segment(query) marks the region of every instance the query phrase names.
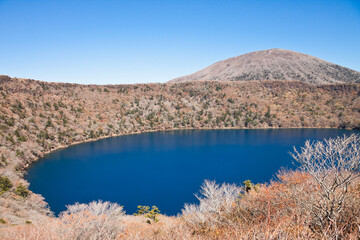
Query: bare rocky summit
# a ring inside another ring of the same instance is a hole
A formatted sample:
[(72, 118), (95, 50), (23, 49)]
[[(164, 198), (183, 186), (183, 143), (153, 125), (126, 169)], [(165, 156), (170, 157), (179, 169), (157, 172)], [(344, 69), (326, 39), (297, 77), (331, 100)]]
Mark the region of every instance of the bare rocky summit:
[(205, 81), (239, 81), (262, 80), (291, 80), (300, 81), (306, 83), (317, 84), (337, 83), (356, 82), (360, 83), (360, 72), (332, 63), (323, 60), (312, 56), (288, 50), (278, 49), (271, 49), (269, 50), (257, 51), (220, 61), (204, 69), (192, 74), (174, 79), (169, 82)]

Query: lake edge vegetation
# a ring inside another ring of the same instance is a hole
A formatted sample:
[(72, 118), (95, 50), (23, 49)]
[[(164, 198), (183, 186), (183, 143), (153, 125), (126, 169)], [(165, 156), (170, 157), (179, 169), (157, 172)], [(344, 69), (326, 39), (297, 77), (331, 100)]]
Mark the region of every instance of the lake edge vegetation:
[[(360, 88), (358, 84), (339, 84), (315, 86), (296, 82), (268, 81), (257, 81), (237, 83), (218, 82), (163, 84), (111, 85), (107, 86), (49, 83), (23, 79), (12, 79), (3, 75), (0, 79), (0, 152), (1, 176), (7, 186), (0, 194), (2, 227), (12, 224), (35, 224), (49, 218), (51, 214), (41, 196), (27, 190), (28, 183), (23, 179), (24, 171), (28, 165), (50, 151), (76, 143), (107, 137), (151, 131), (182, 129), (264, 128), (299, 128), (303, 127), (332, 128), (360, 128)], [(171, 223), (179, 220), (171, 218)]]
[(360, 225), (360, 134), (311, 142), (307, 141), (300, 150), (295, 149), (290, 153), (300, 165), (298, 169), (293, 171), (280, 171), (277, 175), (277, 180), (266, 184), (253, 184), (249, 181), (245, 181), (244, 185), (228, 184), (218, 184), (214, 181), (205, 180), (197, 197), (200, 203), (185, 205), (181, 214), (176, 217), (160, 216), (156, 207), (140, 206), (136, 216), (125, 215), (123, 207), (115, 203), (96, 201), (86, 204), (76, 204), (68, 206), (66, 211), (62, 212), (58, 218), (51, 218), (41, 224), (34, 224), (30, 223), (0, 229), (0, 236), (4, 239), (163, 239), (358, 239), (360, 235), (359, 229)]

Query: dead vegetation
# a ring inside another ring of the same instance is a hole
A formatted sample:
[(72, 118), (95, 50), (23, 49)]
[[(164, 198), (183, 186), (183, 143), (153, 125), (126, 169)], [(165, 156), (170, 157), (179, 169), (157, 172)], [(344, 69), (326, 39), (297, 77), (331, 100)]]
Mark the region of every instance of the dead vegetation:
[[(65, 224), (57, 219), (47, 220), (52, 215), (42, 197), (27, 190), (28, 183), (22, 177), (28, 165), (50, 151), (76, 143), (107, 137), (152, 131), (180, 129), (255, 128), (300, 128), (304, 127), (325, 128), (360, 128), (360, 84), (345, 84), (314, 86), (296, 82), (268, 81), (236, 82), (207, 82), (170, 84), (147, 84), (106, 86), (51, 83), (0, 76), (0, 226), (8, 227), (12, 224), (21, 224), (11, 229), (20, 229), (21, 234), (32, 231), (35, 235), (45, 229), (51, 222), (60, 226)], [(205, 183), (204, 196), (199, 196), (200, 206), (190, 205), (185, 207), (182, 219), (161, 216), (165, 221), (148, 225), (146, 221), (130, 226), (125, 222), (125, 233), (121, 230), (121, 234), (126, 234), (134, 239), (159, 238), (167, 239), (170, 235), (177, 239), (202, 238), (201, 232), (209, 232), (213, 239), (220, 235), (225, 238), (239, 227), (234, 222), (248, 223), (248, 228), (242, 230), (241, 234), (261, 238), (264, 227), (256, 228), (256, 221), (263, 220), (269, 208), (256, 211), (242, 222), (240, 217), (230, 224), (228, 216), (239, 211), (243, 213), (238, 216), (246, 216), (248, 210), (238, 208), (234, 210), (233, 198), (239, 190), (243, 195), (242, 202), (243, 207), (256, 203), (244, 201), (258, 196), (264, 197), (264, 192), (270, 191), (269, 196), (276, 193), (275, 188), (283, 187), (288, 193), (292, 189), (297, 189), (292, 196), (279, 191), (274, 199), (279, 200), (282, 193), (287, 200), (293, 198), (291, 204), (299, 204), (301, 197), (315, 199), (312, 195), (302, 195), (302, 191), (312, 191), (320, 184), (314, 180), (314, 176), (309, 177), (310, 171), (303, 169), (304, 171), (279, 175), (279, 181), (268, 186), (259, 186), (256, 192), (251, 185), (247, 185), (245, 190), (238, 186), (226, 185), (219, 186), (212, 182)], [(284, 211), (281, 216), (292, 224), (294, 216), (298, 222), (305, 220), (301, 216), (308, 214), (297, 209), (296, 215), (286, 215), (288, 210)], [(209, 227), (197, 231), (191, 226), (190, 213), (203, 221), (200, 225)], [(353, 183), (359, 180), (353, 178), (344, 191), (358, 196), (359, 186)], [(335, 205), (329, 232), (334, 226), (334, 216), (337, 221), (344, 221), (340, 215), (351, 209), (338, 211)], [(323, 229), (326, 224), (314, 218), (312, 228), (304, 227), (312, 235), (317, 228)], [(212, 194), (226, 198), (226, 204), (205, 200)], [(327, 199), (319, 194), (318, 199), (325, 203), (331, 201), (334, 205), (339, 199), (332, 196)], [(345, 172), (340, 175), (331, 175), (326, 180), (333, 178), (341, 180), (347, 177), (350, 172)], [(136, 223), (142, 216), (122, 216)], [(293, 183), (298, 178), (302, 179), (307, 185)], [(342, 204), (348, 204), (349, 198), (340, 198)], [(275, 227), (277, 222), (265, 217)], [(210, 217), (207, 211), (211, 206), (213, 212)], [(268, 206), (266, 201), (258, 199), (264, 206)], [(229, 225), (221, 225), (225, 220)], [(132, 232), (132, 228), (136, 229), (137, 234)], [(342, 185), (335, 189), (344, 189)], [(285, 222), (278, 229), (283, 229)], [(258, 216), (255, 221), (252, 216)], [(58, 236), (56, 230), (53, 236)]]

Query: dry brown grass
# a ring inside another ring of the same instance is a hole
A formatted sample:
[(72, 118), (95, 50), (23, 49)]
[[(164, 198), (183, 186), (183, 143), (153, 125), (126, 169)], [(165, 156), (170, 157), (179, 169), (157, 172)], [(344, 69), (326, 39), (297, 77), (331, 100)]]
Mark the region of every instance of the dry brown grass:
[[(251, 190), (235, 202), (234, 201), (233, 209), (230, 214), (223, 214), (221, 222), (217, 221), (216, 216), (211, 212), (206, 213), (208, 221), (212, 221), (212, 224), (204, 224), (204, 220), (197, 215), (185, 215), (183, 219), (185, 223), (193, 232), (197, 236), (207, 239), (336, 239), (356, 239), (360, 237), (359, 230), (360, 224), (358, 210), (360, 206), (360, 198), (358, 190), (350, 191), (350, 200), (344, 206), (342, 221), (338, 221), (338, 225), (335, 227), (328, 226), (324, 229), (316, 229), (314, 224), (314, 218), (309, 207), (317, 201), (317, 195), (320, 188), (309, 174), (302, 172), (296, 171), (294, 172), (282, 172), (278, 174), (279, 180), (268, 185), (261, 185), (255, 190)], [(359, 188), (360, 181), (355, 181), (351, 183), (351, 189)]]

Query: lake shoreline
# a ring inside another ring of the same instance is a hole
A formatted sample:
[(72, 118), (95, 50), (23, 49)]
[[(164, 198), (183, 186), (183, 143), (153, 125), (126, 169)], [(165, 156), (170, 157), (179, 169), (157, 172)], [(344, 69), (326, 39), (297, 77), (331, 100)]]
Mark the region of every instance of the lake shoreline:
[[(31, 164), (36, 162), (43, 158), (47, 155), (55, 151), (59, 150), (76, 145), (84, 143), (92, 142), (96, 142), (96, 141), (109, 138), (125, 136), (141, 134), (145, 133), (160, 132), (176, 131), (189, 130), (265, 130), (298, 129), (340, 129), (342, 128), (320, 127), (285, 127), (287, 128), (277, 127), (255, 128), (248, 128), (230, 127), (227, 127), (223, 128), (176, 128), (172, 129), (150, 130), (144, 131), (125, 133), (127, 134), (113, 134), (110, 136), (102, 136), (98, 138), (88, 139), (87, 140), (74, 142), (70, 144), (66, 145), (62, 145), (47, 151), (43, 152), (41, 152), (41, 156), (32, 161), (24, 166), (24, 169), (20, 169), (25, 172), (26, 175), (26, 171)], [(347, 128), (343, 130), (356, 130), (358, 129), (354, 129)]]
[[(261, 142), (264, 136), (269, 142), (273, 142), (272, 140), (273, 138), (275, 142), (282, 141), (283, 137), (288, 138), (297, 138), (296, 136), (306, 136), (310, 137), (302, 140), (301, 143), (302, 145), (306, 139), (311, 139), (313, 135), (313, 136), (334, 137), (334, 134), (330, 135), (326, 135), (327, 130), (335, 130), (330, 132), (343, 131), (346, 133), (345, 131), (352, 131), (350, 130), (341, 129), (327, 128), (251, 128), (253, 129), (245, 128), (221, 128), (215, 129), (211, 128), (203, 129), (198, 129), (188, 128), (186, 129), (169, 129), (161, 131), (162, 130), (152, 131), (141, 132), (137, 132), (130, 134), (126, 134), (115, 136), (104, 136), (97, 139), (92, 139), (73, 144), (54, 150), (46, 154), (54, 153), (58, 150), (77, 145), (81, 145), (81, 143), (97, 142), (99, 140), (110, 139), (114, 138), (114, 140), (104, 142), (98, 144), (100, 151), (103, 151), (101, 146), (105, 146), (106, 143), (107, 148), (112, 152), (117, 152), (118, 150), (113, 151), (110, 149), (117, 149), (117, 146), (123, 146), (118, 148), (123, 150), (120, 151), (124, 151), (124, 149), (129, 149), (129, 151), (135, 151), (133, 149), (139, 147), (141, 148), (142, 141), (139, 139), (143, 139), (148, 144), (143, 148), (151, 152), (151, 149), (162, 149), (164, 144), (165, 146), (171, 143), (173, 143), (174, 139), (183, 138), (183, 136), (189, 135), (194, 136), (199, 135), (214, 136), (209, 138), (218, 142), (218, 136), (221, 136), (230, 134), (229, 137), (235, 136), (242, 138), (245, 136), (252, 135), (257, 137)], [(94, 145), (86, 145), (70, 150), (71, 156), (75, 156), (74, 160), (80, 158), (76, 154), (80, 152), (90, 152), (90, 155), (86, 156), (92, 158), (91, 149), (93, 148), (89, 146), (96, 146)], [(122, 137), (133, 135), (140, 135), (140, 133), (163, 133), (165, 134), (154, 135), (144, 135), (140, 138), (141, 137), (122, 139), (117, 137), (124, 136)], [(187, 143), (200, 143), (200, 145), (193, 145), (196, 146), (203, 146), (201, 142), (205, 140), (206, 142), (207, 138), (202, 138), (202, 140), (198, 139), (197, 141), (193, 142), (192, 137), (187, 141)], [(168, 141), (164, 141), (156, 143), (158, 138), (163, 138), (163, 136), (168, 136), (168, 138), (173, 140)], [(278, 156), (284, 158), (284, 152), (287, 156), (288, 149), (282, 152), (278, 152)], [(232, 145), (232, 141), (229, 143), (227, 138), (220, 138), (224, 140), (223, 144), (228, 144)], [(247, 134), (243, 136), (243, 131), (234, 134), (233, 130), (244, 130)], [(170, 149), (176, 149), (177, 147), (183, 149), (181, 144), (179, 145), (175, 145)], [(171, 134), (166, 134), (170, 132), (184, 132), (184, 134)], [(154, 168), (159, 170), (162, 166), (166, 166), (166, 163)], [(131, 172), (131, 169), (135, 169), (138, 167), (134, 166), (133, 167), (124, 172)], [(142, 166), (141, 169), (148, 169), (143, 164), (139, 164), (139, 166)], [(267, 178), (260, 181), (265, 183), (270, 180)], [(317, 132), (311, 131), (310, 132), (306, 131), (304, 132), (300, 130), (314, 130)], [(56, 153), (55, 155), (49, 158), (54, 158), (54, 156), (58, 156), (61, 153)], [(42, 163), (41, 165), (48, 165), (52, 163)], [(192, 194), (197, 191), (197, 188), (190, 193)], [(135, 158), (143, 159), (139, 156), (131, 159), (137, 159)], [(79, 171), (75, 170), (81, 175), (83, 171)], [(112, 184), (104, 184), (101, 186), (108, 186)], [(238, 142), (234, 139), (233, 143), (238, 144)], [(291, 132), (291, 130), (299, 130), (301, 131)], [(41, 191), (34, 191), (37, 193), (44, 193)], [(325, 130), (318, 133), (316, 130)], [(86, 165), (91, 168), (91, 164), (89, 163)], [(26, 176), (25, 180), (31, 182)], [(224, 159), (229, 159), (232, 158), (228, 156)], [(274, 173), (280, 168), (275, 168)], [(80, 177), (80, 179), (86, 179), (86, 177)], [(114, 141), (119, 144), (113, 145)], [(264, 147), (266, 148), (267, 143), (264, 143)], [(201, 185), (199, 181), (196, 186)], [(221, 171), (219, 168), (219, 172), (227, 172), (225, 171)], [(111, 176), (111, 173), (107, 174), (107, 176)], [(66, 151), (61, 154), (65, 154), (68, 152)], [(286, 167), (286, 165), (277, 166), (279, 167), (283, 166)], [(66, 182), (68, 179), (62, 179)], [(188, 159), (188, 157), (184, 157), (184, 159)], [(198, 175), (194, 173), (190, 175)], [(190, 146), (186, 144), (187, 148)], [(120, 168), (122, 167), (117, 167), (113, 166), (116, 168)], [(73, 168), (71, 172), (75, 171)], [(99, 169), (100, 173), (103, 171)], [(56, 174), (54, 172), (51, 176)], [(78, 150), (82, 148), (84, 150)], [(197, 154), (195, 150), (194, 154)], [(192, 154), (188, 155), (192, 157)], [(68, 154), (63, 156), (69, 156)], [(238, 154), (233, 156), (239, 156)], [(87, 158), (86, 161), (90, 161)], [(174, 186), (178, 186), (175, 183)], [(219, 143), (215, 143), (214, 147), (215, 145)], [(60, 170), (59, 170), (61, 172), (65, 172)], [(207, 177), (205, 175), (204, 179)], [(121, 182), (120, 180), (116, 182)], [(56, 159), (61, 160), (59, 159), (56, 157)], [(251, 130), (255, 130), (254, 132)], [(187, 135), (187, 131), (189, 131), (188, 133)], [(137, 139), (136, 141), (133, 139)], [(292, 145), (294, 144), (288, 143)], [(298, 146), (300, 146), (299, 144), (298, 142)], [(46, 159), (47, 161), (50, 159)], [(46, 173), (49, 171), (45, 171)], [(139, 180), (140, 182), (143, 180)], [(127, 204), (123, 204), (126, 206)], [(128, 180), (131, 182), (133, 181)], [(57, 189), (56, 187), (53, 188)], [(229, 132), (226, 131), (229, 130)], [(139, 146), (136, 145), (139, 144)], [(147, 156), (144, 157), (147, 158)], [(198, 157), (195, 158), (198, 159)], [(83, 161), (86, 159), (82, 160)], [(209, 161), (212, 162), (214, 161)], [(32, 162), (35, 163), (37, 162)], [(31, 180), (31, 175), (30, 178)], [(135, 183), (130, 183), (133, 184)], [(128, 191), (123, 191), (126, 192)], [(106, 200), (108, 199), (103, 199)]]

